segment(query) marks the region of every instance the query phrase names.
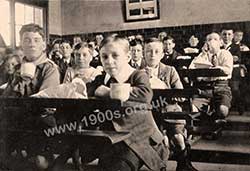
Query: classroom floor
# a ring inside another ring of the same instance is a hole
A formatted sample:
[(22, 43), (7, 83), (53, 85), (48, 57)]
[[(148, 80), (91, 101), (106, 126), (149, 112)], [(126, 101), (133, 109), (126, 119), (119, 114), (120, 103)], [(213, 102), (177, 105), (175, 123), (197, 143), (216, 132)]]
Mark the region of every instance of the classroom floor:
[[(250, 165), (241, 165), (223, 164), (219, 164), (203, 163), (193, 162), (193, 166), (200, 171), (249, 171), (250, 169)], [(176, 162), (174, 161), (169, 161), (168, 169), (166, 170), (171, 171), (175, 171), (176, 166)], [(31, 169), (30, 168), (30, 167), (22, 165), (22, 167), (18, 167), (20, 168), (14, 171), (35, 171)], [(86, 171), (99, 171), (99, 169), (97, 169), (95, 165), (91, 165), (86, 168)], [(67, 165), (69, 166), (65, 166), (65, 168), (61, 171), (77, 171), (75, 168), (74, 170), (72, 165)], [(143, 167), (140, 171), (149, 171), (147, 168)], [(6, 170), (1, 170), (0, 168), (0, 171), (8, 171)]]

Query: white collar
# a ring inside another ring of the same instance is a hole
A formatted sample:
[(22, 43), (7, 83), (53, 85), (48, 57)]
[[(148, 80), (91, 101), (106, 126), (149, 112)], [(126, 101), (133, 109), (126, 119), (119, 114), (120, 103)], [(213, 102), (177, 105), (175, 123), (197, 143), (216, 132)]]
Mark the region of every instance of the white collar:
[[(129, 76), (130, 78), (130, 75), (136, 70), (130, 66), (129, 65), (127, 72), (126, 71), (127, 74), (120, 73), (118, 78), (115, 78), (119, 83), (123, 83), (128, 80)], [(104, 79), (104, 84), (106, 85), (111, 77), (107, 72)]]
[(232, 41), (231, 43), (225, 44), (224, 45), (224, 49), (229, 50), (230, 45), (231, 47)]
[(157, 67), (154, 68), (152, 67), (147, 66), (146, 69), (147, 70), (151, 71), (150, 74), (150, 76), (153, 76), (158, 77), (159, 69), (160, 64), (158, 64)]
[(139, 67), (140, 65), (141, 67), (142, 59), (139, 59), (139, 60), (135, 62), (135, 61), (131, 59), (131, 63), (132, 65), (136, 63)]
[(105, 75), (104, 82), (105, 86), (106, 85), (111, 77), (107, 72)]
[(69, 58), (63, 58), (63, 61), (67, 63), (68, 64), (69, 64), (71, 59), (70, 60), (70, 56)]
[[(49, 60), (46, 55), (45, 53), (42, 53), (39, 58), (34, 61), (31, 62), (34, 63), (36, 66), (46, 62)], [(29, 60), (28, 62), (25, 56), (22, 61), (22, 63), (29, 62)]]

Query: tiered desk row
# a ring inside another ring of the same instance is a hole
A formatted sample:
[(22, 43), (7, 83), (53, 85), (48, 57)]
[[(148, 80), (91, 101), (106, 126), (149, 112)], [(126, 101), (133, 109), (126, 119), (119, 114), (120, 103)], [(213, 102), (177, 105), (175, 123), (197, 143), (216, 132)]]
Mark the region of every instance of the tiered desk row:
[[(205, 140), (201, 139), (193, 143), (192, 149), (192, 160), (200, 162), (228, 163), (245, 164), (250, 164), (250, 143), (249, 122), (239, 120), (237, 121), (229, 120), (223, 128), (222, 136), (213, 141)], [(32, 111), (37, 111), (38, 109), (51, 108), (55, 108), (59, 110), (73, 111), (69, 114), (74, 116), (73, 118), (79, 121), (84, 116), (97, 109), (101, 111), (110, 110), (124, 110), (126, 104), (116, 100), (84, 99), (60, 99), (26, 98), (0, 98), (0, 114), (1, 118), (6, 118), (0, 120), (1, 122), (10, 116), (12, 108), (20, 108), (20, 115), (24, 113), (28, 113), (31, 115), (37, 115), (38, 113)], [(24, 131), (32, 137), (43, 137), (38, 140), (43, 140), (51, 151), (58, 154), (66, 146), (63, 143), (71, 141), (79, 143), (83, 142), (83, 141), (91, 143), (96, 142), (102, 142), (99, 145), (105, 144), (109, 146), (118, 142), (122, 141), (130, 136), (129, 132), (118, 132), (102, 131), (94, 129), (78, 129), (60, 134), (57, 134), (51, 137), (46, 137), (43, 131), (37, 132), (33, 130), (12, 130), (3, 126), (5, 124), (2, 124), (1, 130), (2, 144), (5, 150), (8, 146), (7, 141), (8, 137), (4, 137), (10, 132), (20, 132)], [(157, 100), (160, 96), (170, 99), (174, 97), (181, 97), (187, 99), (184, 105), (188, 105), (188, 110), (184, 110), (184, 112), (178, 112), (164, 113), (159, 110), (157, 116), (159, 121), (164, 121), (164, 119), (185, 119), (187, 122), (187, 129), (190, 134), (202, 134), (205, 129), (200, 129), (199, 122), (199, 113), (192, 112), (192, 98), (199, 93), (197, 87), (192, 87), (192, 79), (198, 77), (213, 77), (224, 76), (224, 73), (218, 69), (183, 69), (178, 71), (182, 77), (188, 77), (191, 83), (189, 87), (182, 90), (178, 89), (164, 90), (154, 90), (154, 96), (153, 100)], [(238, 125), (242, 125), (243, 122), (245, 131), (235, 129)], [(29, 143), (29, 139), (26, 141), (24, 137), (21, 144)], [(2, 157), (6, 154), (4, 151), (0, 151)], [(206, 127), (204, 132), (208, 131)], [(64, 115), (60, 115), (60, 117), (64, 117)], [(48, 143), (49, 141), (53, 143)]]

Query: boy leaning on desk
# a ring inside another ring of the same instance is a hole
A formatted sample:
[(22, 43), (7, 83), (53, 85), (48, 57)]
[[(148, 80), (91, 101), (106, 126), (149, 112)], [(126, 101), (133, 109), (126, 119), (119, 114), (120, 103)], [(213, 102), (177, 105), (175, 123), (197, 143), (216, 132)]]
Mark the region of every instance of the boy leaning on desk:
[[(106, 123), (101, 126), (102, 131), (103, 130), (123, 131), (128, 130), (131, 134), (131, 136), (123, 142), (118, 143), (107, 149), (99, 156), (99, 164), (104, 171), (138, 171), (144, 163), (150, 170), (159, 171), (165, 171), (168, 158), (168, 145), (165, 140), (154, 121), (151, 111), (142, 109), (136, 111), (129, 115)], [(94, 81), (88, 85), (88, 95), (103, 98), (112, 98), (112, 91), (114, 83), (124, 84), (130, 84), (130, 89), (127, 91), (128, 95), (128, 99), (126, 102), (129, 108), (139, 104), (150, 104), (153, 94), (150, 85), (148, 76), (145, 71), (132, 68), (129, 64), (130, 57), (129, 52), (129, 42), (124, 38), (116, 36), (108, 36), (102, 43), (100, 47), (100, 55), (105, 73), (96, 77)], [(126, 93), (126, 89), (122, 89), (119, 93)]]
[[(218, 77), (202, 77), (204, 78), (199, 77), (199, 81), (204, 81), (213, 82), (214, 88), (213, 92), (213, 96), (211, 99), (206, 97), (207, 90), (200, 90), (201, 97), (196, 98), (193, 100), (193, 104), (194, 110), (199, 111), (203, 111), (203, 109), (211, 105), (211, 100), (213, 103), (213, 108), (214, 110), (208, 118), (209, 120), (216, 121), (219, 119), (224, 119), (228, 115), (231, 104), (232, 97), (231, 90), (228, 84), (229, 79), (231, 79), (233, 67), (233, 58), (232, 54), (228, 51), (221, 48), (222, 44), (222, 40), (219, 34), (214, 31), (206, 36), (206, 41), (203, 47), (202, 51), (191, 63), (189, 67), (190, 69), (203, 68), (212, 68), (210, 69), (216, 68), (220, 69), (228, 76)], [(209, 113), (206, 110), (205, 113)]]

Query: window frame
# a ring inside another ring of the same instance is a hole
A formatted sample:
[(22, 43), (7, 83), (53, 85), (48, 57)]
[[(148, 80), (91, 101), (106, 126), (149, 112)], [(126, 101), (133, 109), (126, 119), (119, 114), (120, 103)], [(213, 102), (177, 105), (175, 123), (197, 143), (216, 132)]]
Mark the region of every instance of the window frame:
[(15, 5), (17, 3), (22, 3), (22, 4), (31, 6), (40, 8), (42, 9), (43, 17), (43, 22), (42, 20), (43, 26), (47, 40), (48, 40), (49, 37), (48, 36), (48, 1), (46, 0), (45, 1), (35, 0), (29, 1), (31, 0), (7, 0), (10, 4), (10, 45), (7, 45), (7, 47), (9, 47), (13, 48), (17, 47), (16, 42), (16, 31), (15, 14), (16, 16)]
[[(126, 16), (126, 20), (127, 22), (134, 21), (148, 20), (152, 20), (159, 19), (160, 17), (160, 11), (159, 4), (159, 0), (147, 0), (149, 1), (137, 0), (140, 2), (130, 2), (130, 0), (125, 0)], [(152, 15), (148, 14), (143, 14), (143, 9), (148, 8), (152, 8), (153, 6), (154, 12)], [(140, 14), (136, 15), (132, 15), (130, 14), (130, 10), (133, 10), (138, 9), (140, 10)]]

